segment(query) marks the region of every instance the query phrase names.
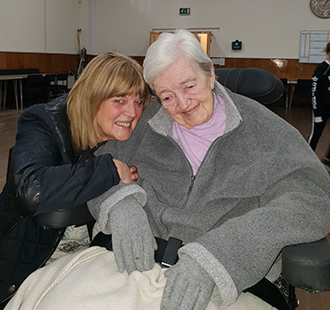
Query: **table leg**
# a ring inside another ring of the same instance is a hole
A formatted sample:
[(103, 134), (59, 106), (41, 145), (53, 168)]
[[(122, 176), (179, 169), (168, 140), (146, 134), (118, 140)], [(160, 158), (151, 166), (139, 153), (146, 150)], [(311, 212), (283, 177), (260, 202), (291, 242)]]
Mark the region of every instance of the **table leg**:
[(23, 84), (22, 80), (19, 80), (20, 92), (21, 109), (22, 111), (23, 109)]
[[(20, 109), (23, 110), (23, 87), (22, 80), (15, 80), (13, 81), (14, 85), (14, 89), (16, 105), (16, 109), (18, 110), (20, 104)], [(20, 92), (18, 95), (18, 91)]]
[(287, 88), (286, 101), (285, 106), (286, 104), (286, 108), (291, 108), (294, 94), (295, 88), (297, 83), (296, 81), (292, 81), (287, 83)]
[(18, 100), (18, 91), (17, 86), (18, 88), (17, 81), (18, 80), (13, 80), (14, 87), (14, 91), (16, 106), (17, 111), (18, 109), (18, 105), (19, 107)]
[(8, 81), (4, 81), (4, 91), (3, 102), (3, 106), (5, 110), (6, 103), (6, 99), (7, 91)]
[(2, 107), (2, 81), (0, 81), (0, 111)]
[(292, 104), (295, 88), (296, 84), (292, 84), (291, 87), (290, 96), (289, 103), (289, 107), (290, 109)]
[(286, 88), (285, 91), (286, 98), (285, 99), (285, 108), (288, 108), (289, 104), (289, 92), (290, 88), (287, 84), (285, 87)]

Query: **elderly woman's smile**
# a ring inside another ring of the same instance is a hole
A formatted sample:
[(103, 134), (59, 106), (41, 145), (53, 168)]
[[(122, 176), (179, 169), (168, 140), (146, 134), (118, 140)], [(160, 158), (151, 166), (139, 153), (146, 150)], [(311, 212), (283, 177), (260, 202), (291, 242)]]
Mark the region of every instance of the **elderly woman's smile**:
[(160, 99), (163, 106), (169, 115), (179, 124), (189, 129), (206, 122), (210, 119), (213, 113), (213, 107), (214, 103), (212, 91), (214, 87), (215, 78), (213, 70), (211, 76), (206, 75), (199, 67), (198, 65), (181, 58), (179, 58), (177, 62), (168, 67), (165, 71), (156, 78), (153, 85), (157, 95)]

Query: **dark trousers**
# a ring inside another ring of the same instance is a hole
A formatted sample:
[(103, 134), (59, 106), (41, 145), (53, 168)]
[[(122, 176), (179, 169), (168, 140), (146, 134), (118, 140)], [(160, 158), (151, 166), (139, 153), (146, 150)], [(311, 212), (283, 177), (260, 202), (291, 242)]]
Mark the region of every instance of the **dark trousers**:
[[(308, 142), (312, 149), (315, 151), (320, 138), (326, 125), (328, 118), (330, 119), (330, 113), (324, 113), (324, 115), (322, 117), (322, 122), (317, 122), (313, 121), (312, 126), (312, 131), (310, 136)], [(330, 159), (330, 149), (329, 147), (326, 157), (328, 159)], [(327, 111), (326, 111), (324, 112), (329, 112)]]

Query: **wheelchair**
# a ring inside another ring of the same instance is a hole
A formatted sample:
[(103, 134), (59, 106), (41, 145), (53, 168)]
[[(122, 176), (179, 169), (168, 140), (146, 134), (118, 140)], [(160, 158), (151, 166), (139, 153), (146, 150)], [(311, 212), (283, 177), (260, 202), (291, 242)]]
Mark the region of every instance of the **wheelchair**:
[[(298, 302), (295, 292), (295, 288), (300, 288), (312, 292), (326, 291), (330, 290), (330, 246), (326, 237), (321, 240), (309, 243), (288, 246), (282, 249), (282, 278), (288, 285), (288, 297), (285, 301), (286, 305), (279, 309), (289, 309), (293, 310), (297, 308)], [(251, 98), (263, 104), (270, 104), (280, 99), (285, 91), (282, 81), (269, 72), (265, 70), (257, 68), (216, 68), (215, 73), (217, 80), (224, 86), (237, 93)], [(61, 228), (73, 225), (81, 225), (89, 222), (93, 219), (86, 205), (75, 209), (65, 210), (65, 209), (50, 213), (38, 216), (38, 223), (46, 229), (55, 228)], [(155, 254), (163, 257), (164, 253), (173, 250), (172, 246), (174, 243), (174, 253), (178, 248), (181, 242), (171, 240), (167, 241), (159, 239), (157, 241), (162, 253)], [(107, 239), (99, 240), (100, 245), (111, 249), (111, 240)], [(174, 259), (172, 258), (172, 263), (177, 260), (176, 254)], [(254, 291), (255, 296), (259, 293)]]

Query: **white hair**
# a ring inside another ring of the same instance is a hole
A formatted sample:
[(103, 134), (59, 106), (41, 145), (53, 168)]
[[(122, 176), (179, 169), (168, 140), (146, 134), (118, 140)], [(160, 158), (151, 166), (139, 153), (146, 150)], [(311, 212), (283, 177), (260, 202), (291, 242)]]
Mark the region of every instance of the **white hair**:
[(175, 33), (162, 33), (156, 41), (148, 48), (143, 65), (144, 71), (144, 79), (153, 90), (153, 84), (156, 78), (166, 70), (171, 65), (176, 62), (179, 56), (183, 55), (187, 60), (192, 61), (199, 65), (202, 70), (208, 75), (210, 75), (213, 69), (213, 65), (212, 61), (205, 52), (199, 42), (192, 33), (186, 30), (180, 29), (175, 31)]

